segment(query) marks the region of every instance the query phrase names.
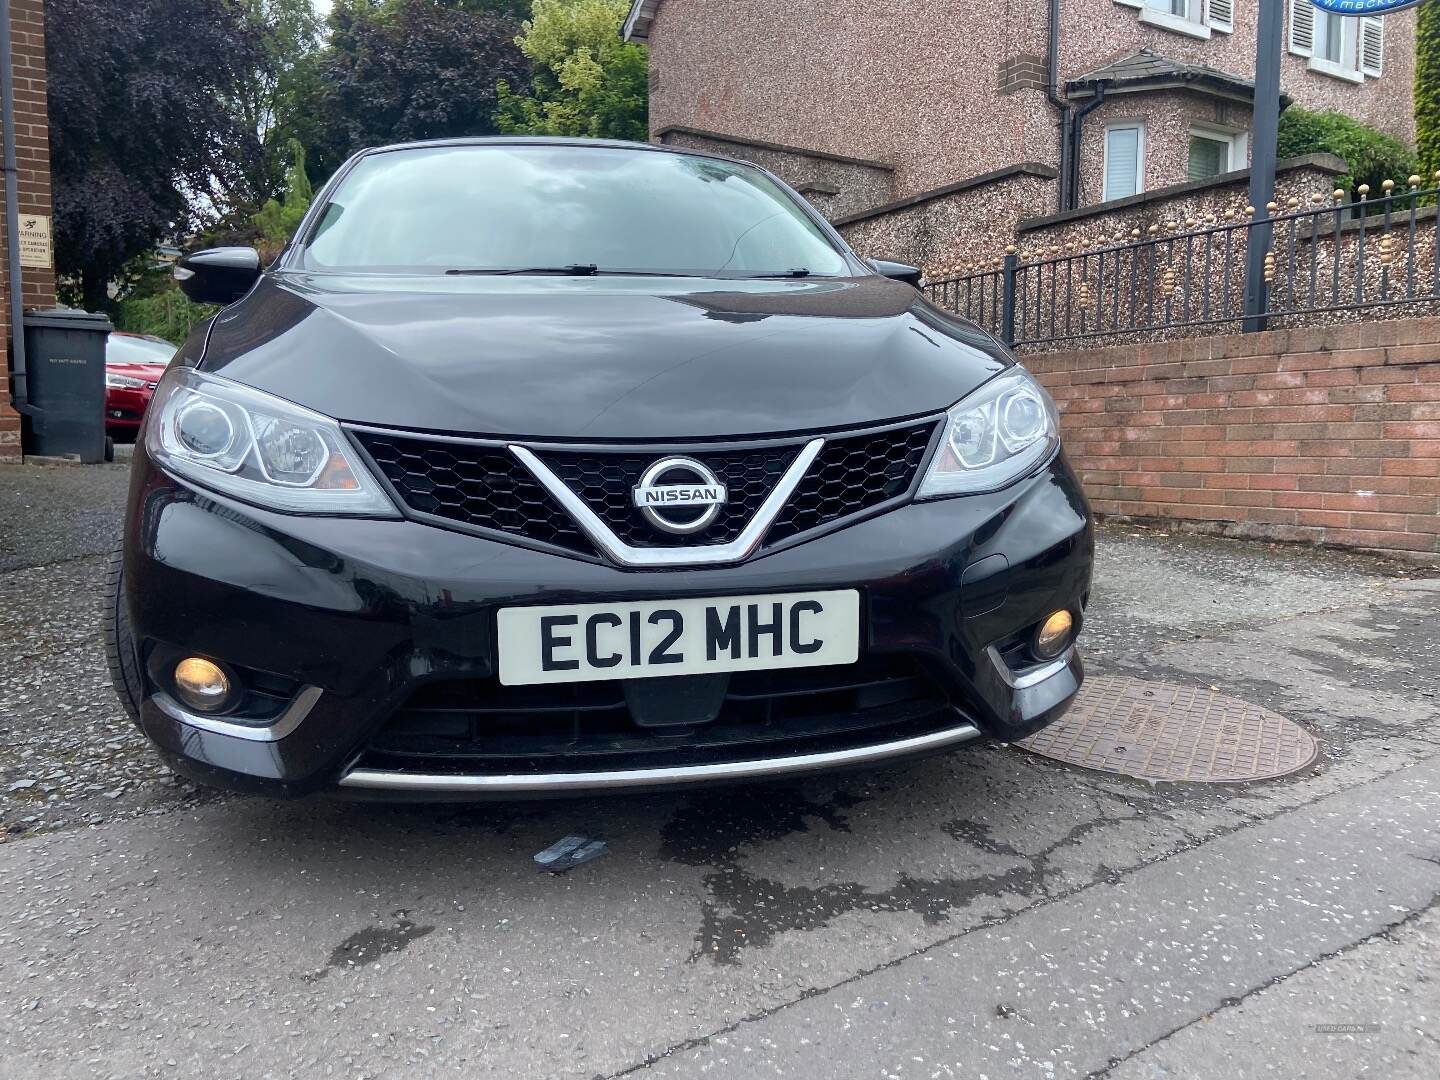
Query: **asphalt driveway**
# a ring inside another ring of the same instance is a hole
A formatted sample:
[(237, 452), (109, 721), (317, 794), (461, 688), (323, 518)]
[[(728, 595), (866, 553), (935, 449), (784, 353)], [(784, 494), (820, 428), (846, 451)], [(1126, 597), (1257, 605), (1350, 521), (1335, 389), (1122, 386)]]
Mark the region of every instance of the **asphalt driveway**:
[[(1071, 768), (998, 744), (872, 773), (802, 783), (686, 794), (538, 803), (395, 807), (312, 800), (298, 805), (211, 795), (172, 780), (110, 699), (96, 620), (103, 563), (123, 498), (123, 467), (0, 469), (0, 1076), (879, 1077), (1432, 1077), (1440, 1072), (1440, 991), (1433, 960), (1440, 942), (1440, 647), (1440, 569), (1107, 527), (1084, 645), (1090, 670), (1221, 689), (1302, 722), (1324, 745), (1316, 767), (1282, 780), (1242, 785), (1151, 784)], [(562, 876), (537, 873), (530, 856), (575, 830), (605, 837), (610, 853)]]

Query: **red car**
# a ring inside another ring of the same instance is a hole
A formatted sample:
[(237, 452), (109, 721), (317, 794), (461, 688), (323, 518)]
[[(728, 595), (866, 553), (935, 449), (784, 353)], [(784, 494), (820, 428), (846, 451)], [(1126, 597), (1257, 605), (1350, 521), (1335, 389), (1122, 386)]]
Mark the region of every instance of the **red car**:
[(158, 337), (114, 331), (109, 334), (106, 349), (106, 393), (105, 410), (107, 435), (118, 438), (134, 438), (160, 378), (176, 350), (176, 346)]

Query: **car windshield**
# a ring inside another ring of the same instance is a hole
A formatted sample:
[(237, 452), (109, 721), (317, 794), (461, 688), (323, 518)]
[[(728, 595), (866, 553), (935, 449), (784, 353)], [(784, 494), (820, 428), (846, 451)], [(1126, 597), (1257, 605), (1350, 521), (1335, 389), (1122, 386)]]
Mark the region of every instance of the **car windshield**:
[(716, 277), (844, 275), (849, 264), (825, 233), (773, 180), (756, 168), (721, 160), (666, 152), (578, 146), (494, 145), (429, 147), (379, 153), (360, 159), (329, 199), (301, 254), (301, 265), (309, 270), (359, 272), (659, 273)]
[(112, 334), (107, 338), (106, 351), (106, 364), (168, 364), (176, 351), (176, 346), (165, 341), (133, 336)]

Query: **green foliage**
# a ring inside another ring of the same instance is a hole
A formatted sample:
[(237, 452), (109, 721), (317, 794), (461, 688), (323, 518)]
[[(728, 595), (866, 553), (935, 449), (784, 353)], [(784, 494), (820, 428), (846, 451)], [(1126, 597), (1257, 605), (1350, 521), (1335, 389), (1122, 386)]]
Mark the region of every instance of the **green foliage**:
[(147, 260), (145, 266), (136, 266), (121, 298), (113, 306), (112, 321), (116, 329), (134, 333), (154, 335), (178, 344), (185, 340), (194, 326), (214, 313), (217, 307), (193, 303), (177, 288), (168, 265), (155, 266)]
[(1406, 187), (1407, 178), (1417, 169), (1416, 155), (1401, 141), (1338, 112), (1314, 112), (1292, 105), (1281, 115), (1277, 148), (1280, 158), (1320, 152), (1336, 154), (1347, 162), (1351, 173), (1337, 177), (1337, 186), (1349, 190), (1368, 183), (1374, 198), (1380, 193), (1380, 184), (1388, 178), (1402, 188)]
[(1430, 182), (1425, 186), (1433, 186), (1436, 170), (1440, 170), (1440, 2), (1430, 0), (1420, 6), (1417, 15), (1416, 44), (1416, 66), (1414, 106), (1417, 129), (1417, 150), (1422, 173)]
[(530, 95), (516, 94), (507, 82), (499, 85), (498, 127), (505, 133), (574, 136), (643, 140), (648, 137), (648, 61), (645, 47), (623, 41), (619, 34), (630, 5), (627, 0), (534, 0), (532, 18), (526, 22), (518, 45), (535, 68)]
[(514, 42), (521, 25), (509, 14), (517, 9), (514, 0), (337, 0), (331, 12), (329, 41), (316, 59), (313, 92), (305, 124), (294, 133), (307, 148), (312, 179), (325, 179), (353, 152), (365, 147), (409, 140), (495, 133), (496, 82), (524, 78), (530, 66)]
[(314, 81), (314, 58), (320, 46), (321, 22), (310, 0), (228, 0), (238, 8), (259, 47), (255, 63), (229, 105), (236, 116), (240, 138), (227, 152), (230, 165), (209, 193), (220, 220), (226, 223), (244, 222), (282, 190), (286, 157), (291, 140), (304, 134), (308, 93)]
[(46, 0), (45, 30), (48, 71), (47, 88), (54, 211), (56, 268), (85, 306), (95, 311), (107, 305), (109, 283), (132, 258), (150, 252), (160, 238), (182, 234), (213, 210), (215, 185), (234, 168), (234, 150), (246, 137), (232, 104), (261, 60), (257, 35), (229, 0)]
[(296, 140), (291, 139), (289, 144), (290, 164), (287, 169), (283, 196), (281, 202), (271, 198), (251, 219), (259, 235), (259, 248), (267, 259), (277, 254), (294, 233), (313, 199), (313, 189), (306, 172), (304, 147)]

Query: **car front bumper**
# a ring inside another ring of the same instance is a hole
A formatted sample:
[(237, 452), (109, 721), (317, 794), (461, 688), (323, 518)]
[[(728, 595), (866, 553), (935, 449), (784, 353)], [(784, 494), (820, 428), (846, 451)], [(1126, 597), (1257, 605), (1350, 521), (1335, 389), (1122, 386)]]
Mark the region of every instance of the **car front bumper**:
[(106, 392), (105, 411), (107, 433), (116, 434), (132, 434), (137, 432), (155, 392), (151, 386), (141, 389), (108, 387)]
[[(140, 449), (136, 454), (127, 522), (125, 589), (134, 630), (150, 670), (140, 725), (174, 769), (205, 784), (275, 795), (302, 795), (335, 787), (356, 795), (426, 798), (544, 795), (784, 776), (934, 753), (985, 737), (1011, 741), (1032, 733), (1062, 715), (1084, 678), (1074, 647), (1049, 663), (1008, 664), (1000, 649), (1059, 607), (1081, 616), (1090, 581), (1094, 540), (1085, 499), (1063, 456), (1002, 492), (912, 504), (745, 563), (699, 569), (638, 571), (538, 551), (405, 520), (350, 520), (277, 514), (195, 489), (155, 468)], [(898, 729), (838, 745), (775, 742), (727, 757), (653, 766), (651, 758), (590, 769), (580, 761), (508, 768), (377, 769), (367, 748), (416, 689), (441, 681), (495, 679), (497, 610), (514, 605), (613, 602), (819, 590), (856, 587), (862, 593), (862, 660), (902, 656), (924, 670), (946, 701), (922, 729)], [(290, 688), (282, 708), (262, 727), (188, 712), (158, 683), (168, 657), (202, 655)]]

